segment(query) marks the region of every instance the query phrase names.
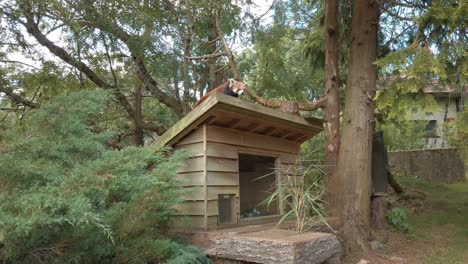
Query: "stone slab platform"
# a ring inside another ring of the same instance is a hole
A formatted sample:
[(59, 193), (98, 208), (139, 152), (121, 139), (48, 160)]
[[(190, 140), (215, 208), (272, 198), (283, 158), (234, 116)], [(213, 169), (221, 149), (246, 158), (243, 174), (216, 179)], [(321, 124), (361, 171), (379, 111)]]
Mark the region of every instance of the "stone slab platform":
[(254, 227), (252, 232), (248, 232), (226, 234), (216, 237), (214, 247), (207, 251), (207, 254), (215, 258), (234, 260), (245, 262), (272, 264), (301, 264), (305, 263), (312, 264), (326, 263), (335, 264), (339, 263), (339, 259), (341, 254), (341, 246), (337, 238), (332, 234), (313, 232), (309, 232), (298, 234), (294, 231), (290, 230), (276, 229), (267, 229), (256, 231)]

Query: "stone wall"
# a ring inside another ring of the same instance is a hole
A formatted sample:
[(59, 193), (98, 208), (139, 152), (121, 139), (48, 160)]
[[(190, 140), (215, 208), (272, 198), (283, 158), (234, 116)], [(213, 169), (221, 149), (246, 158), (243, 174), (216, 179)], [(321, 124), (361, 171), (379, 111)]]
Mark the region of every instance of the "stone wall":
[(405, 172), (409, 175), (411, 175), (434, 182), (447, 183), (461, 182), (466, 181), (464, 163), (457, 148), (451, 148), (449, 149), (412, 150), (393, 152), (388, 152), (388, 161), (391, 168)]

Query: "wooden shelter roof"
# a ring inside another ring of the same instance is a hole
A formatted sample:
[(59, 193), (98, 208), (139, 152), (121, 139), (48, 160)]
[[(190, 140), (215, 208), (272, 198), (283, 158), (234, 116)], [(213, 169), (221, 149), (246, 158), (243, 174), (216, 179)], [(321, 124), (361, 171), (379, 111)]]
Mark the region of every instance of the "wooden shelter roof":
[(154, 141), (154, 147), (172, 146), (193, 130), (205, 123), (213, 125), (245, 132), (258, 134), (295, 142), (303, 142), (321, 132), (322, 128), (323, 120), (316, 118), (306, 118), (286, 113), (258, 104), (241, 100), (237, 98), (220, 93), (217, 93), (210, 97), (174, 125), (165, 133)]

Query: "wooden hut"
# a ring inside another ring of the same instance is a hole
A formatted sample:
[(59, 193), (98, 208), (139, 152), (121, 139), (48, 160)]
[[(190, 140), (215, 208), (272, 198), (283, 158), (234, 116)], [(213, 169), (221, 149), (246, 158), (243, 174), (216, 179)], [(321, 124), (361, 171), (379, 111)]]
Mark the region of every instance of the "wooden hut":
[(177, 206), (178, 216), (174, 216), (174, 225), (180, 227), (189, 227), (193, 229), (218, 229), (234, 225), (270, 220), (281, 215), (283, 211), (283, 205), (277, 202), (267, 206), (261, 204), (272, 192), (283, 176), (275, 168), (289, 166), (297, 161), (302, 143), (322, 131), (322, 120), (314, 118), (304, 118), (286, 113), (219, 93), (212, 96), (184, 117), (154, 143), (156, 147), (163, 146), (170, 146), (177, 150), (183, 149), (191, 153), (191, 157), (178, 172), (178, 179), (188, 192), (185, 197), (185, 201)]

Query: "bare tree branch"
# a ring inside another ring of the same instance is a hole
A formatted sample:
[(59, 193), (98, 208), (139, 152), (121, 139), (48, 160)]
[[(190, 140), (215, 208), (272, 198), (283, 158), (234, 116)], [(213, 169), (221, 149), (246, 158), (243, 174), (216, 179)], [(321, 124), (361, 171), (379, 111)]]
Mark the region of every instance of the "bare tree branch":
[(108, 140), (106, 143), (107, 146), (110, 147), (121, 150), (125, 146), (122, 144), (122, 140), (133, 133), (133, 131), (126, 131), (118, 134), (114, 137)]
[(406, 33), (409, 29), (413, 29), (416, 25), (417, 24), (412, 24), (410, 25), (405, 28), (399, 33), (395, 36), (390, 38), (385, 44), (382, 45), (385, 47), (389, 45), (389, 44), (396, 40), (402, 35)]
[(185, 0), (185, 18), (187, 22), (187, 28), (185, 33), (182, 37), (183, 43), (184, 56), (183, 63), (183, 79), (184, 83), (183, 100), (187, 104), (189, 100), (190, 78), (189, 73), (190, 61), (188, 58), (191, 54), (191, 44), (193, 32), (192, 31), (193, 26), (192, 19), (191, 0)]
[(428, 6), (423, 5), (421, 1), (412, 1), (414, 0), (408, 1), (389, 0), (384, 0), (386, 1), (378, 1), (381, 6), (388, 5), (395, 6), (399, 6), (409, 8), (413, 8), (411, 9), (418, 8), (423, 8)]
[(215, 10), (216, 16), (216, 26), (218, 33), (218, 35), (227, 54), (228, 60), (235, 79), (242, 82), (242, 78), (235, 62), (234, 57), (224, 37), (224, 34), (221, 28), (221, 24), (220, 22), (222, 6), (221, 4), (221, 0), (217, 0), (216, 3), (216, 12)]
[[(147, 123), (136, 116), (135, 110), (124, 94), (119, 89), (117, 86), (109, 84), (102, 79), (88, 66), (84, 63), (75, 59), (66, 51), (62, 48), (56, 45), (45, 36), (40, 30), (37, 23), (34, 20), (34, 16), (28, 8), (27, 6), (23, 6), (23, 11), (26, 18), (26, 22), (18, 21), (25, 26), (27, 30), (41, 45), (45, 47), (53, 54), (85, 74), (88, 78), (100, 88), (112, 90), (117, 99), (125, 109), (131, 120), (137, 120), (139, 124), (143, 123), (147, 129), (160, 133), (165, 129), (154, 125)], [(147, 72), (142, 62), (140, 66), (146, 72)], [(138, 62), (139, 62), (138, 58), (133, 58)]]
[[(324, 107), (326, 102), (325, 98), (321, 98), (321, 99), (315, 102), (309, 103), (303, 103), (291, 101), (279, 100), (274, 99), (272, 100), (263, 98), (255, 94), (251, 89), (247, 87), (245, 91), (248, 95), (258, 103), (268, 107), (275, 108), (280, 108), (284, 105), (291, 103), (297, 103), (298, 109), (305, 111), (312, 111)], [(224, 48), (224, 51), (227, 55), (230, 67), (235, 79), (242, 82), (242, 78), (238, 69), (235, 61), (234, 56), (227, 43), (224, 37), (224, 34), (222, 30), (220, 25), (221, 9), (222, 9), (221, 0), (217, 0), (216, 5), (216, 26), (218, 33), (220, 39)]]
[(24, 62), (12, 60), (0, 60), (1, 63), (11, 63), (24, 65), (35, 69), (39, 69), (35, 66)]
[(23, 24), (26, 28), (27, 32), (33, 36), (41, 45), (47, 48), (50, 52), (58, 57), (67, 63), (81, 71), (92, 81), (98, 86), (105, 89), (114, 89), (116, 88), (107, 83), (102, 79), (88, 66), (82, 62), (76, 60), (66, 51), (62, 48), (56, 45), (45, 36), (40, 30), (38, 26), (34, 21), (32, 13), (29, 11), (25, 11), (27, 21)]
[(220, 41), (220, 37), (214, 38), (216, 39), (208, 40), (204, 40), (197, 38), (199, 37), (194, 36), (196, 40), (206, 45), (210, 45), (216, 43), (219, 39)]
[(228, 55), (228, 53), (224, 52), (220, 52), (218, 53), (210, 54), (201, 56), (185, 57), (191, 60), (206, 60)]
[(257, 17), (253, 20), (256, 21), (257, 24), (259, 20), (260, 21), (263, 17), (269, 13), (276, 4), (278, 1), (279, 0), (275, 0), (265, 12), (258, 17)]
[(310, 20), (315, 21), (316, 21), (316, 17), (309, 15), (309, 12), (303, 8), (298, 4), (296, 0), (291, 1), (293, 2), (298, 9), (299, 11), (300, 9), (301, 13), (308, 17)]
[(95, 22), (89, 22), (92, 20), (82, 21), (82, 23), (98, 29), (104, 32), (111, 34), (124, 43), (130, 51), (132, 57), (137, 69), (137, 75), (138, 77), (149, 91), (162, 103), (170, 108), (172, 108), (179, 117), (183, 117), (183, 108), (180, 102), (173, 97), (168, 95), (161, 90), (160, 90), (156, 81), (149, 72), (146, 67), (140, 51), (138, 50), (130, 43), (132, 39), (138, 38), (138, 36), (131, 35), (123, 30), (122, 28), (115, 24), (102, 18), (95, 10), (91, 10), (87, 16), (92, 16)]
[[(383, 5), (381, 0), (376, 0), (377, 3), (379, 3), (381, 9), (387, 13), (389, 15), (398, 19), (405, 21), (410, 21), (414, 22), (414, 20), (412, 18), (404, 17), (390, 10), (391, 7), (388, 7)], [(398, 4), (394, 2), (396, 7), (398, 5), (402, 6), (401, 5), (401, 4), (402, 3)]]
[(82, 72), (94, 83), (99, 87), (106, 89), (113, 90), (114, 94), (119, 101), (127, 112), (132, 119), (134, 115), (134, 110), (132, 106), (125, 96), (118, 88), (106, 82), (102, 79), (88, 66), (84, 63), (75, 59), (66, 51), (62, 48), (56, 45), (45, 36), (40, 30), (37, 24), (34, 22), (32, 14), (26, 11), (26, 16), (27, 20), (25, 24), (27, 31), (42, 45), (47, 48), (50, 52), (77, 69)]
[(114, 86), (117, 86), (117, 78), (113, 68), (111, 57), (109, 52), (109, 48), (106, 42), (105, 36), (102, 34), (101, 33), (102, 42), (103, 40), (103, 45), (105, 49), (106, 55), (108, 62), (111, 73), (113, 77), (114, 82)]
[(281, 105), (281, 101), (279, 100), (274, 99), (270, 100), (271, 99), (266, 99), (255, 94), (250, 88), (246, 87), (245, 91), (247, 95), (253, 99), (258, 103), (268, 107), (275, 108), (279, 108)]
[(308, 103), (299, 103), (299, 110), (308, 111), (312, 111), (316, 110), (320, 108), (325, 108), (326, 98), (320, 98), (320, 99), (314, 102)]
[(155, 96), (160, 102), (173, 109), (178, 116), (181, 117), (183, 116), (183, 110), (182, 105), (178, 102), (176, 98), (169, 96), (163, 92), (159, 89), (156, 81), (150, 76), (148, 71), (146, 67), (141, 59), (137, 57), (133, 57), (134, 62), (137, 66), (137, 74), (142, 83), (147, 87), (151, 94)]
[(7, 96), (17, 104), (27, 106), (33, 108), (39, 108), (40, 106), (40, 104), (36, 103), (22, 97), (15, 93), (14, 92), (14, 91), (8, 88), (7, 88), (0, 84), (0, 92), (2, 92), (6, 94), (6, 96)]
[(148, 122), (142, 120), (138, 125), (142, 128), (148, 130), (154, 131), (156, 134), (160, 135), (164, 134), (167, 130), (165, 127), (156, 125), (156, 124)]
[(303, 103), (299, 102), (282, 100), (272, 99), (267, 99), (259, 96), (254, 93), (250, 88), (246, 87), (245, 91), (247, 95), (253, 99), (258, 103), (271, 108), (279, 108), (284, 104), (288, 102), (293, 102), (298, 104), (298, 109), (304, 111), (312, 111), (316, 110), (325, 106), (326, 100), (325, 98), (322, 98), (314, 102), (310, 103)]
[(54, 31), (65, 26), (65, 24), (61, 24), (59, 25), (54, 27), (49, 30), (45, 33), (46, 36), (53, 32)]

